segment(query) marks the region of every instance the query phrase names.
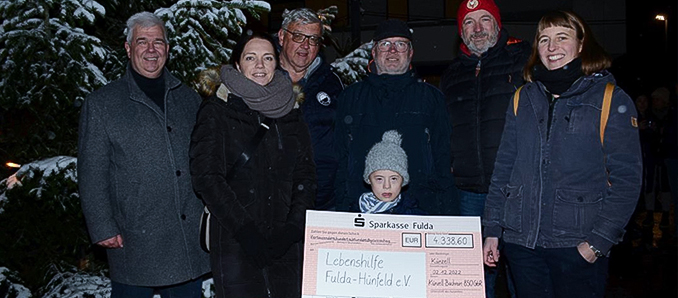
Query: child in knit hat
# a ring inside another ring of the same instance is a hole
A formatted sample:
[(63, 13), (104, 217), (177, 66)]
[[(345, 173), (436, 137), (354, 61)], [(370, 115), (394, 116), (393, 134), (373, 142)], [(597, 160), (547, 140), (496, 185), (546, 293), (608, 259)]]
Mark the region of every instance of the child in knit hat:
[(415, 199), (408, 198), (401, 193), (402, 188), (408, 184), (409, 180), (407, 155), (401, 147), (401, 135), (395, 130), (391, 130), (384, 133), (382, 137), (382, 141), (375, 144), (367, 154), (365, 162), (364, 181), (371, 186), (372, 192), (367, 192), (362, 194), (359, 200), (360, 211), (364, 213), (382, 213), (405, 214), (424, 214), (417, 208)]

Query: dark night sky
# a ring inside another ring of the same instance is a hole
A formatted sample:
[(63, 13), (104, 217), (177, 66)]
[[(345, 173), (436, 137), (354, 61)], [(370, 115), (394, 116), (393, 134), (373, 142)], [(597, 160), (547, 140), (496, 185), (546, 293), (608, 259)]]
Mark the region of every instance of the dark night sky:
[[(640, 92), (651, 92), (651, 89), (661, 86), (675, 86), (678, 74), (678, 52), (677, 47), (678, 33), (676, 29), (678, 24), (678, 10), (676, 1), (661, 0), (657, 1), (627, 1), (627, 54), (615, 60), (615, 69), (620, 85), (626, 85), (627, 92), (633, 96)], [(668, 15), (668, 45), (664, 35), (664, 23), (654, 19), (655, 15), (662, 13)]]

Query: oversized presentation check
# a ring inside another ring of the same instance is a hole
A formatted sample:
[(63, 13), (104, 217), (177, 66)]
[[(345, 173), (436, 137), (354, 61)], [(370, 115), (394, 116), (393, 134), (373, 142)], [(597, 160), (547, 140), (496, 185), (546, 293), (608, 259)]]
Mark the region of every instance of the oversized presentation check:
[(485, 297), (482, 256), (482, 248), (479, 217), (388, 215), (317, 211), (307, 210), (302, 298), (337, 297), (415, 297), (420, 298)]

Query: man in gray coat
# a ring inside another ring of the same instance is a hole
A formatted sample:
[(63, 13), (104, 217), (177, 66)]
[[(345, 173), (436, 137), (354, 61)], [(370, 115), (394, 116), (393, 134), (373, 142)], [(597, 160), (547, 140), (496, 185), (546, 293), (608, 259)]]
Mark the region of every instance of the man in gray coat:
[(166, 30), (163, 21), (151, 13), (144, 12), (133, 15), (127, 22), (127, 38), (125, 49), (130, 60), (126, 75), (90, 94), (84, 102), (80, 117), (78, 175), (81, 201), (92, 242), (107, 249), (112, 289), (111, 297), (152, 297), (156, 290), (164, 297), (201, 297), (202, 276), (209, 271), (209, 257), (201, 249), (199, 243), (199, 222), (203, 204), (193, 193), (189, 171), (188, 149), (200, 98), (196, 93), (173, 76), (165, 69), (169, 48)]

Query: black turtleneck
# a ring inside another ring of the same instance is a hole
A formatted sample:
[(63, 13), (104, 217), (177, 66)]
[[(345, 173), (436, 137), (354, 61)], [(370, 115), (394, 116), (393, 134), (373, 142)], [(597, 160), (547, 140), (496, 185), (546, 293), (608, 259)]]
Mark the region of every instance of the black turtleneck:
[(562, 67), (554, 70), (548, 70), (540, 63), (534, 67), (533, 76), (533, 80), (542, 82), (542, 83), (550, 93), (560, 95), (567, 91), (572, 86), (575, 81), (584, 75), (581, 66), (581, 58), (577, 57)]
[(574, 83), (577, 80), (584, 75), (581, 66), (581, 59), (578, 57), (573, 60), (559, 69), (551, 70), (546, 69), (542, 64), (539, 64), (534, 67), (533, 75), (534, 81), (540, 81), (545, 87), (547, 92), (549, 92), (551, 96), (549, 103), (549, 109), (547, 127), (547, 140), (550, 136), (550, 130), (553, 118), (553, 113), (555, 104), (559, 96), (568, 90)]
[(157, 78), (153, 78), (153, 79), (142, 76), (137, 71), (132, 68), (131, 72), (134, 79), (139, 88), (159, 107), (162, 112), (164, 112), (164, 95), (165, 87), (164, 76), (164, 72)]

